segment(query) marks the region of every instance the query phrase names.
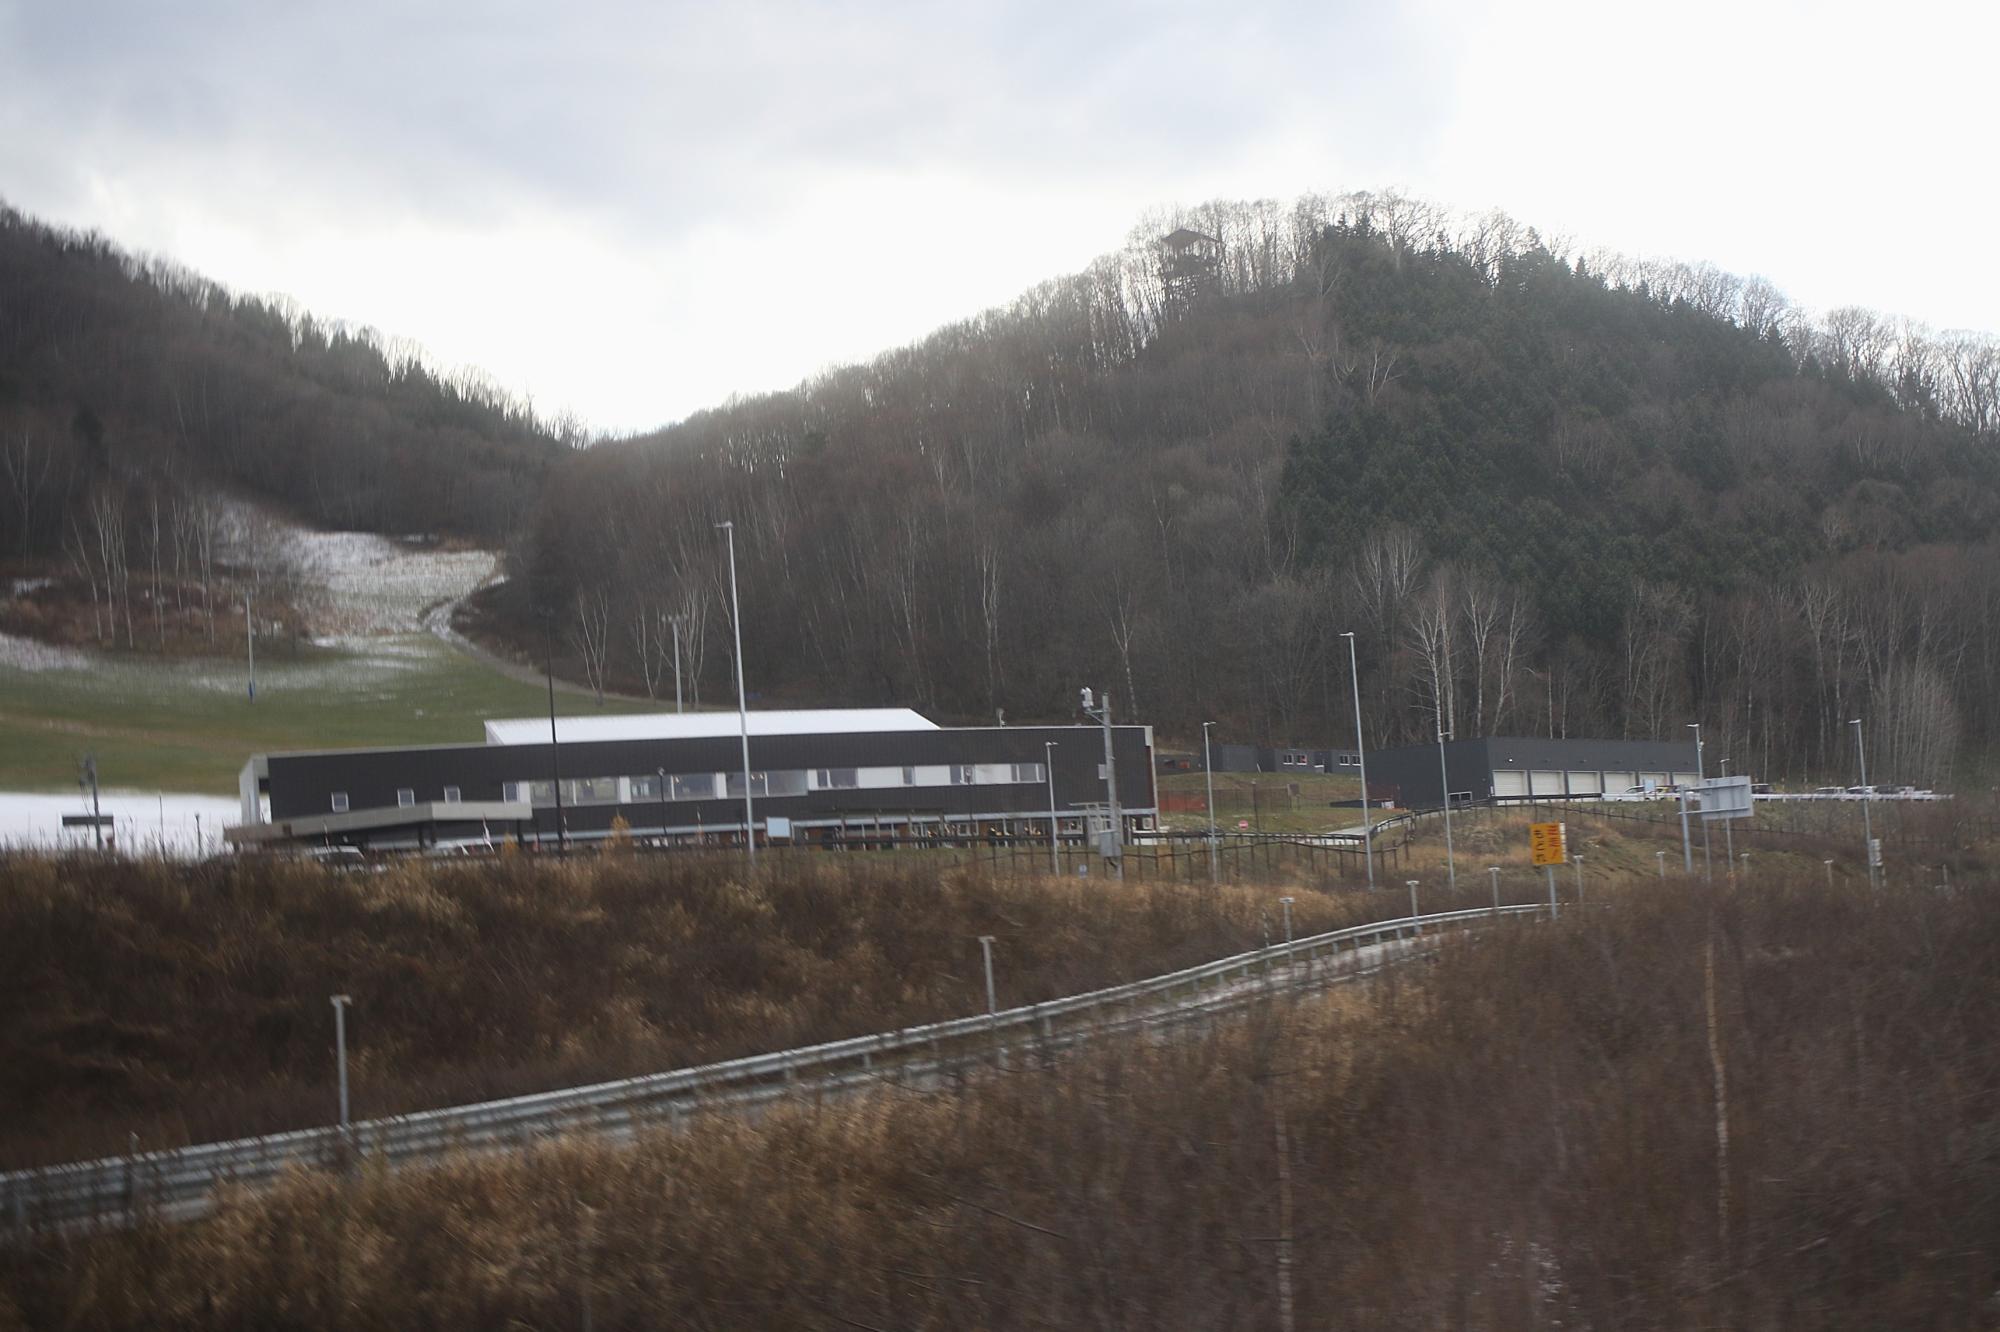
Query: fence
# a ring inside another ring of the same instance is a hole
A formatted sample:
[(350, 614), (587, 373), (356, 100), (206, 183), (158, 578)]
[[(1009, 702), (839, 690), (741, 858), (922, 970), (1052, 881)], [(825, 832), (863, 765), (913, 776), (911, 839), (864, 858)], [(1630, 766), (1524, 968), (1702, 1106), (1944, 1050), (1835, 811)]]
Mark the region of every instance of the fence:
[(220, 1185), (266, 1186), (289, 1168), (342, 1169), (365, 1157), (401, 1166), (435, 1160), (455, 1151), (510, 1149), (556, 1133), (629, 1132), (648, 1124), (667, 1124), (704, 1105), (738, 1104), (796, 1094), (808, 1081), (820, 1090), (890, 1077), (933, 1078), (973, 1058), (1003, 1058), (1011, 1045), (1075, 1041), (1096, 1031), (1253, 1002), (1278, 978), (1311, 984), (1347, 978), (1363, 968), (1362, 950), (1383, 949), (1367, 962), (1379, 967), (1393, 950), (1429, 931), (1466, 928), (1507, 916), (1535, 916), (1544, 908), (1531, 904), (1412, 916), (1348, 928), (1244, 953), (1150, 979), (1000, 1012), (619, 1081), (390, 1118), (0, 1174), (0, 1216), (17, 1231), (130, 1221), (142, 1215), (181, 1220), (205, 1213)]
[[(1731, 836), (1742, 846), (1815, 853), (1846, 852), (1858, 846), (1865, 823), (1860, 800), (1811, 803), (1758, 801), (1752, 818), (1733, 821)], [(1875, 835), (1887, 845), (1906, 852), (1963, 850), (1977, 840), (2000, 834), (2000, 823), (1990, 810), (1932, 803), (1913, 803), (1886, 799), (1871, 803), (1868, 812)], [(1651, 825), (1679, 840), (1680, 818), (1677, 805), (1666, 805), (1671, 813), (1642, 812), (1646, 807), (1614, 806), (1591, 802), (1544, 802), (1530, 806), (1524, 802), (1518, 808), (1564, 815)], [(1703, 826), (1697, 812), (1689, 812), (1689, 831), (1699, 840)], [(1711, 841), (1720, 833), (1711, 825)]]

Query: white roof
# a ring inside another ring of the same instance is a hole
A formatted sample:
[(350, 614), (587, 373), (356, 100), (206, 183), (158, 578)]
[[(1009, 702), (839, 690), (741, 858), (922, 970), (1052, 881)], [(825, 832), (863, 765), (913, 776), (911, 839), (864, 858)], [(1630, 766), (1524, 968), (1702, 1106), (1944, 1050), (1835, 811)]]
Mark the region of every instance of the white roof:
[[(735, 736), (740, 733), (738, 712), (702, 712), (560, 717), (556, 723), (557, 743), (629, 740), (667, 740)], [(911, 709), (898, 708), (758, 711), (748, 713), (748, 731), (754, 736), (937, 730), (937, 725)], [(490, 720), (485, 723), (486, 743), (500, 745), (549, 743), (551, 725), (547, 717)]]

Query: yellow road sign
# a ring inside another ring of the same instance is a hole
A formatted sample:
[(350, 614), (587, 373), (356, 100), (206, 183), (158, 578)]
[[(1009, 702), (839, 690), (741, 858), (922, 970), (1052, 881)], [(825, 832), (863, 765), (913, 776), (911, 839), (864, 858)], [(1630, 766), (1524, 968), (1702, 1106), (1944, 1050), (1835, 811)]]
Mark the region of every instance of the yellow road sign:
[(1536, 866), (1559, 865), (1567, 862), (1565, 825), (1560, 822), (1530, 824), (1531, 861)]

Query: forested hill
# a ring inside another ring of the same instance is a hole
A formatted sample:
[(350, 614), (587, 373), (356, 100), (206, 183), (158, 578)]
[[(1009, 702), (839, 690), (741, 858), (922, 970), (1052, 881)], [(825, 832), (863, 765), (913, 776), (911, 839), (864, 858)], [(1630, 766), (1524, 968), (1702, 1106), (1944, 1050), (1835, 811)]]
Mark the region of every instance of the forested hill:
[(136, 513), (153, 498), (177, 502), (219, 484), (275, 499), (310, 520), (332, 527), (455, 533), (497, 540), (524, 514), (535, 485), (569, 440), (524, 405), (471, 377), (445, 378), (425, 368), (411, 350), (325, 323), (279, 303), (239, 296), (170, 263), (127, 255), (101, 237), (52, 229), (0, 204), (0, 502), (6, 502), (0, 557), (58, 553), (78, 512), (95, 501)]
[(1992, 539), (2000, 509), (2000, 353), (1983, 337), (1938, 336), (1851, 308), (1811, 321), (1767, 285), (1700, 268), (1558, 253), (1508, 218), (1459, 218), (1397, 198), (1352, 196), (1278, 205), (1216, 205), (1142, 227), (1128, 247), (1003, 309), (787, 393), (729, 404), (655, 437), (575, 456), (556, 479), (517, 558), (526, 586), (567, 623), (584, 669), (660, 686), (673, 615), (683, 616), (689, 657), (712, 698), (728, 680), (726, 594), (716, 520), (736, 521), (750, 687), (770, 698), (912, 703), (947, 717), (1064, 717), (1080, 684), (1112, 689), (1119, 713), (1189, 738), (1210, 718), (1236, 736), (1344, 744), (1352, 734), (1344, 630), (1356, 630), (1371, 743), (1482, 733), (1678, 734), (1694, 718), (1742, 770), (1784, 778), (1849, 771), (1845, 718), (1869, 715), (1871, 756), (1887, 780), (1936, 781), (2000, 736), (2000, 563)]

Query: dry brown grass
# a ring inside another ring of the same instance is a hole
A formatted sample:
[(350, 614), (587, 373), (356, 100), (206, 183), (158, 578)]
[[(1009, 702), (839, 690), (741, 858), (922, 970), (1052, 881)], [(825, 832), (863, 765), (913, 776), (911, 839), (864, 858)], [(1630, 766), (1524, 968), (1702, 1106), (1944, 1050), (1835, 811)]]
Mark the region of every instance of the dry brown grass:
[[(567, 862), (407, 863), (375, 876), (258, 860), (188, 869), (154, 863), (19, 858), (0, 862), (0, 1164), (21, 1165), (123, 1151), (132, 1132), (149, 1148), (327, 1122), (334, 1104), (331, 993), (349, 993), (354, 1113), (370, 1116), (647, 1072), (977, 1012), (985, 1003), (976, 936), (994, 934), (1001, 1003), (1034, 1001), (1148, 975), (1259, 945), (1279, 930), (1276, 886), (1221, 888), (999, 877), (911, 855), (873, 861), (801, 855), (745, 884), (740, 861), (608, 857)], [(1395, 902), (1291, 888), (1300, 934), (1395, 911)]]
[[(1459, 943), (1439, 965), (1163, 1047), (1115, 1046), (934, 1095), (889, 1094), (650, 1136), (632, 1150), (573, 1143), (399, 1176), (305, 1177), (199, 1224), (48, 1244), (0, 1257), (0, 1326), (290, 1328), (533, 1327), (1277, 1327), (1279, 1252), (1289, 1251), (1299, 1326), (1341, 1328), (1990, 1328), (2000, 1239), (2000, 904), (1990, 880), (1950, 895), (1901, 889), (1873, 899), (1801, 875), (1739, 890), (1632, 886), (1611, 909)], [(1727, 1215), (1717, 1217), (1721, 1189), (1704, 969), (1712, 946), (1716, 977), (1715, 1030), (1728, 1081)], [(1291, 1182), (1293, 1222), (1284, 1228), (1280, 1179)]]

